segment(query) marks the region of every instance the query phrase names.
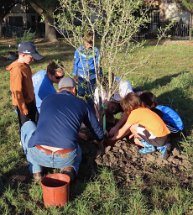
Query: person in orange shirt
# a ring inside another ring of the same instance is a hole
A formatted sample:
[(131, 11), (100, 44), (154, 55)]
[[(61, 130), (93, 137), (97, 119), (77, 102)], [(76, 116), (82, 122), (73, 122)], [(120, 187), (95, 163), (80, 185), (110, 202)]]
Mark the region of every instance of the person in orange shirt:
[(138, 151), (140, 154), (144, 154), (151, 153), (157, 150), (161, 152), (163, 158), (167, 156), (168, 149), (170, 145), (168, 143), (168, 136), (170, 132), (161, 118), (155, 113), (149, 109), (142, 106), (142, 103), (138, 95), (134, 93), (130, 93), (121, 101), (121, 105), (125, 113), (127, 113), (128, 117), (125, 124), (121, 128), (117, 129), (113, 135), (110, 140), (114, 141), (119, 139), (131, 132), (130, 137), (134, 137), (134, 142), (138, 145), (144, 147)]
[(38, 115), (36, 106), (35, 101), (35, 97), (33, 88), (32, 77), (32, 73), (29, 65), (34, 59), (36, 60), (40, 60), (43, 58), (37, 51), (35, 45), (31, 42), (21, 42), (18, 46), (18, 59), (5, 68), (7, 69), (6, 70), (10, 72), (10, 87), (12, 98), (12, 103), (15, 108), (18, 115), (19, 122), (20, 128), (25, 122), (30, 120), (36, 122), (37, 122)]

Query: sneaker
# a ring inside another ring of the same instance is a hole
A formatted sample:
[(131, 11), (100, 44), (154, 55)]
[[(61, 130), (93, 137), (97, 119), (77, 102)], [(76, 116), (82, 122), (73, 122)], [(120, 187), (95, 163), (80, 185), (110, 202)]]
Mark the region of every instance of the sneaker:
[(163, 146), (157, 147), (157, 150), (161, 153), (161, 157), (163, 158), (167, 158), (169, 156), (169, 152), (171, 148), (171, 144), (169, 143), (168, 143)]
[(138, 152), (143, 155), (146, 154), (152, 153), (156, 151), (155, 147), (152, 145), (151, 146), (145, 147), (139, 150)]

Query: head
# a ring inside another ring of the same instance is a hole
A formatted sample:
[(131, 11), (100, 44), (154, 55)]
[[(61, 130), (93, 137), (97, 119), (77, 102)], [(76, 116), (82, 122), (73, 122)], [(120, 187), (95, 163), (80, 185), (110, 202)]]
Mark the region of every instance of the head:
[(36, 47), (34, 44), (35, 43), (29, 42), (21, 42), (18, 46), (18, 50), (19, 58), (18, 60), (23, 63), (30, 64), (33, 60), (37, 60), (38, 61), (42, 59), (44, 57), (42, 56), (37, 52)]
[(93, 46), (93, 32), (90, 31), (86, 33), (85, 34), (83, 39), (85, 48), (87, 49)]
[(144, 92), (141, 94), (140, 93), (140, 98), (142, 102), (145, 107), (152, 108), (156, 106), (157, 104), (156, 97), (153, 93), (146, 91)]
[(61, 64), (57, 64), (53, 61), (49, 63), (47, 67), (47, 74), (49, 79), (54, 83), (59, 83), (60, 79), (64, 77), (64, 72), (63, 65)]
[(125, 112), (129, 113), (134, 110), (142, 106), (141, 100), (140, 100), (139, 96), (132, 92), (130, 93), (128, 93), (121, 101), (121, 105), (124, 111)]
[(76, 95), (77, 91), (76, 90), (76, 84), (74, 80), (72, 78), (68, 77), (63, 77), (59, 82), (58, 87), (60, 93), (62, 91), (65, 90), (70, 92), (74, 95)]

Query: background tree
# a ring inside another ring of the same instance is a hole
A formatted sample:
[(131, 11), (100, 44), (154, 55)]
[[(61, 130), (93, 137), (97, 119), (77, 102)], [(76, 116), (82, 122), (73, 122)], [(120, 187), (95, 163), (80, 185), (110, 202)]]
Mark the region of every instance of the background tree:
[(54, 23), (54, 19), (53, 14), (55, 10), (58, 5), (58, 1), (56, 0), (40, 0), (42, 1), (34, 0), (27, 0), (27, 1), (32, 7), (36, 12), (37, 13), (41, 16), (42, 16), (43, 20), (45, 24), (45, 39), (46, 39), (51, 42), (56, 42), (57, 40), (56, 31), (54, 27), (53, 28)]
[(189, 28), (189, 40), (193, 39), (192, 38), (192, 24), (193, 10), (193, 0), (177, 0), (177, 3), (179, 3), (183, 9), (184, 9), (190, 13)]
[(0, 38), (2, 35), (2, 27), (3, 19), (10, 11), (14, 5), (20, 2), (20, 0), (1, 0), (0, 3)]

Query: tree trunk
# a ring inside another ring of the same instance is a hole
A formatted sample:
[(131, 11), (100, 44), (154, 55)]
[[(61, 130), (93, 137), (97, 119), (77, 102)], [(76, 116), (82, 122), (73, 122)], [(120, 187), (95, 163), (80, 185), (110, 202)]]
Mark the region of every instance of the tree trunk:
[(192, 38), (192, 13), (190, 13), (190, 17), (189, 26), (189, 39), (191, 42)]
[(44, 14), (45, 18), (45, 39), (46, 39), (51, 42), (57, 42), (58, 40), (57, 41), (56, 31), (54, 27), (53, 28), (54, 23), (54, 19), (50, 16), (48, 15), (50, 14)]
[(56, 42), (57, 40), (56, 31), (52, 25), (54, 24), (54, 20), (53, 18), (47, 10), (45, 10), (39, 5), (32, 1), (29, 1), (30, 4), (35, 11), (41, 16), (43, 15), (45, 19), (45, 39), (46, 39), (51, 42)]
[(0, 37), (2, 37), (2, 22), (0, 18)]

